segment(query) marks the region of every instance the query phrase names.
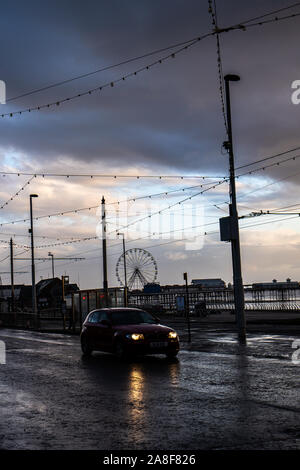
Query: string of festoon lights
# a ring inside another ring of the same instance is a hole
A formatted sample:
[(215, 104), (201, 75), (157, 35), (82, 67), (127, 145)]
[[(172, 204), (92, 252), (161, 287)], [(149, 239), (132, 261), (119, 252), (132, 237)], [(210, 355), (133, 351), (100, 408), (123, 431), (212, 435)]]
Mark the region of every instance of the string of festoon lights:
[[(14, 96), (6, 99), (6, 102), (9, 102), (50, 89), (84, 78), (106, 71), (134, 62), (138, 61), (145, 58), (165, 52), (168, 50), (177, 48), (190, 42), (191, 42), (197, 38), (193, 38), (188, 40), (187, 40), (147, 52), (141, 55), (128, 58), (119, 62), (102, 67), (93, 71), (84, 73), (67, 79), (61, 80), (45, 86), (26, 92), (25, 92), (20, 95)], [(291, 5), (275, 10), (273, 10), (265, 14), (250, 19), (246, 21), (241, 22), (242, 24), (246, 24), (262, 18), (288, 10), (296, 7), (300, 5), (300, 1)], [(215, 17), (216, 15), (216, 4), (215, 0), (214, 1), (214, 5)], [(216, 34), (218, 35), (218, 31)]]
[[(189, 189), (205, 186), (204, 184), (191, 187), (183, 188), (176, 190), (167, 191), (144, 196), (140, 196), (129, 199), (107, 203), (107, 205), (119, 205), (123, 203), (135, 202), (139, 199), (150, 199), (156, 196), (164, 195), (168, 195), (172, 193), (179, 192), (183, 192)], [(290, 161), (294, 161), (300, 157), (300, 155), (296, 155), (282, 160), (278, 162), (274, 162), (259, 168), (255, 168), (244, 173), (239, 174), (235, 176), (236, 179), (248, 175), (261, 171), (263, 171), (271, 167), (279, 166), (285, 163)], [(34, 220), (39, 220), (41, 219), (73, 214), (83, 211), (88, 211), (99, 208), (100, 204), (97, 205), (83, 208), (79, 208), (65, 211), (62, 211), (50, 214), (34, 217)], [(208, 188), (195, 195), (201, 194), (209, 190), (214, 189), (221, 184), (230, 180), (223, 176), (221, 180), (209, 183), (213, 185)], [(8, 225), (25, 222), (31, 219), (25, 218), (16, 220), (4, 222), (0, 223), (0, 226)]]
[(18, 196), (31, 182), (35, 177), (36, 176), (32, 176), (17, 192), (13, 195), (4, 203), (0, 206), (0, 209), (2, 209), (6, 206)]
[[(16, 247), (30, 249), (30, 246), (26, 246), (28, 245), (14, 243), (14, 244)], [(0, 239), (0, 243), (2, 243), (6, 245), (10, 245), (10, 241), (6, 240), (4, 240)]]
[[(213, 184), (212, 182), (208, 183), (205, 183), (198, 185), (191, 186), (178, 189), (170, 190), (143, 196), (138, 196), (131, 198), (118, 201), (110, 202), (105, 205), (109, 206), (116, 205), (120, 205), (125, 203), (134, 202), (145, 199), (150, 199), (161, 196), (165, 196), (176, 193), (183, 192), (194, 189), (198, 188), (202, 188), (204, 186)], [(55, 213), (34, 217), (33, 220), (39, 220), (41, 219), (67, 215), (84, 211), (88, 211), (99, 208), (100, 204), (96, 205), (82, 208), (78, 208), (70, 210), (57, 212)], [(29, 221), (29, 218), (28, 218), (5, 222), (0, 223), (0, 226), (9, 225)], [(228, 178), (223, 177), (222, 182), (228, 181)], [(221, 181), (215, 181), (214, 184), (218, 184)]]
[(93, 179), (93, 178), (132, 179), (156, 179), (160, 180), (171, 179), (178, 179), (182, 180), (191, 179), (207, 179), (220, 178), (218, 179), (226, 178), (226, 176), (211, 175), (150, 175), (118, 174), (83, 174), (75, 173), (77, 174), (67, 173), (49, 173), (45, 172), (37, 173), (24, 172), (14, 171), (0, 171), (0, 175), (4, 176), (3, 177), (12, 175), (20, 177), (19, 176), (47, 177), (63, 177), (70, 178), (83, 177)]
[[(108, 234), (116, 233), (129, 227), (161, 213), (185, 202), (194, 198), (195, 197), (213, 189), (214, 189), (224, 183), (229, 181), (229, 177), (227, 179), (220, 181), (213, 185), (194, 194), (187, 197), (182, 200), (176, 202), (151, 214), (148, 214), (141, 218), (132, 222), (131, 222), (124, 226), (118, 228), (107, 233)], [(240, 177), (246, 176), (258, 171), (263, 171), (268, 168), (281, 165), (281, 164), (291, 160), (296, 160), (296, 158), (300, 158), (300, 155), (297, 155), (284, 160), (267, 165), (260, 168), (254, 169), (236, 176), (237, 180)], [(84, 237), (76, 240), (72, 240), (65, 242), (55, 244), (45, 245), (40, 245), (39, 248), (61, 245), (62, 244), (69, 244), (87, 240), (96, 239), (99, 237)]]
[[(73, 95), (69, 96), (68, 97), (43, 104), (35, 106), (24, 108), (20, 110), (11, 112), (3, 113), (0, 115), (2, 118), (7, 117), (12, 117), (26, 113), (29, 113), (33, 111), (38, 111), (49, 108), (58, 107), (62, 104), (79, 98), (101, 92), (105, 88), (109, 87), (113, 88), (117, 84), (125, 81), (141, 73), (149, 70), (153, 67), (158, 65), (172, 58), (174, 59), (177, 55), (193, 46), (206, 38), (236, 30), (240, 30), (245, 31), (251, 27), (261, 26), (265, 24), (281, 21), (298, 17), (300, 13), (296, 13), (279, 17), (277, 16), (274, 18), (249, 24), (252, 20), (243, 21), (243, 24), (235, 24), (225, 28), (215, 28), (215, 30), (191, 40), (186, 44), (175, 51), (152, 62), (132, 72), (123, 75), (117, 79), (104, 83), (101, 85)], [(261, 17), (272, 15), (272, 12), (265, 15), (261, 15)]]
[[(114, 233), (118, 233), (121, 229), (127, 228), (140, 222), (146, 219), (148, 219), (156, 215), (166, 211), (178, 205), (180, 205), (187, 201), (192, 199), (197, 196), (203, 194), (208, 191), (214, 189), (230, 179), (225, 179), (227, 180), (220, 181), (216, 184), (200, 191), (181, 200), (174, 203), (163, 208), (158, 211), (148, 214), (144, 217), (140, 219), (136, 220), (109, 232), (107, 232), (107, 235)], [(42, 248), (68, 244), (77, 243), (81, 241), (91, 240), (98, 239), (98, 236), (91, 237), (87, 237), (79, 238), (76, 240), (71, 240), (67, 242), (63, 242), (59, 243), (43, 245), (36, 246), (36, 248)]]
[[(145, 196), (136, 197), (128, 200), (112, 202), (106, 205), (121, 204), (122, 202), (135, 201), (138, 199), (150, 198), (164, 194), (168, 194), (185, 190), (192, 189), (199, 187), (199, 185), (190, 187), (182, 188), (179, 190), (174, 190), (161, 193), (157, 193)], [(267, 168), (277, 166), (283, 163), (300, 158), (300, 154), (280, 161), (258, 168), (243, 173), (236, 176), (237, 179), (242, 176), (249, 175), (255, 172), (267, 169)], [(84, 237), (79, 238), (73, 237), (66, 241), (59, 243), (44, 245), (39, 246), (39, 248), (46, 247), (69, 244), (74, 243), (78, 243), (84, 241), (97, 239), (98, 237), (92, 236), (94, 237)], [(81, 210), (86, 210), (99, 207), (99, 205), (88, 208), (76, 209), (71, 211), (67, 211), (49, 215), (41, 216), (34, 219), (49, 217), (60, 215), (67, 213), (75, 213)], [(209, 188), (202, 191), (196, 194), (178, 202), (175, 205), (183, 203), (184, 201), (203, 193), (205, 191), (216, 188), (220, 184), (229, 180), (227, 179), (218, 182)], [(6, 224), (12, 224), (14, 223), (27, 221), (30, 219), (22, 219), (17, 221), (7, 222)], [(263, 161), (270, 158), (276, 158), (274, 157), (284, 154), (282, 153), (257, 161)], [(16, 244), (16, 246), (22, 247), (29, 248), (28, 245)], [(169, 206), (159, 211), (160, 212), (172, 208)], [(128, 224), (128, 226), (139, 222), (140, 220)], [(6, 244), (10, 243), (6, 240), (2, 240)], [(14, 236), (18, 236), (18, 234), (8, 234)], [(52, 238), (50, 237), (40, 237), (43, 238)], [(242, 168), (248, 165), (244, 165), (240, 168)], [(217, 207), (213, 203), (212, 206)], [(289, 150), (284, 153), (287, 153), (291, 150)], [(150, 216), (148, 214), (147, 218)], [(0, 225), (4, 225), (4, 223)]]
[[(228, 134), (227, 119), (225, 112), (224, 84), (224, 80), (222, 63), (220, 43), (219, 37), (219, 33), (217, 31), (216, 36), (216, 45), (217, 63), (217, 67), (219, 86), (219, 90), (221, 105), (222, 114), (225, 128), (227, 134)], [(213, 30), (218, 31), (217, 14), (216, 5), (215, 0), (212, 5), (212, 0), (208, 0), (208, 12), (211, 16), (212, 26)]]
[[(95, 236), (93, 237), (87, 237), (81, 238), (74, 240), (75, 244), (76, 242), (80, 242), (84, 240), (94, 240), (99, 238)], [(133, 242), (147, 239), (152, 235), (152, 231), (151, 234), (131, 240), (127, 241), (129, 242)], [(207, 236), (219, 233), (220, 232), (216, 231), (206, 232), (206, 231), (201, 234), (201, 236)], [(151, 245), (151, 247), (157, 247), (163, 245), (177, 242), (177, 239), (172, 241), (159, 244)], [(217, 221), (217, 222), (202, 224), (201, 227), (217, 224), (220, 222)], [(242, 228), (249, 228), (259, 224), (251, 224), (245, 226), (239, 227)], [(46, 245), (40, 246), (40, 248), (51, 246), (61, 245), (59, 242), (58, 244)], [(298, 214), (297, 217), (291, 217), (284, 220), (287, 220), (295, 218), (299, 218)], [(272, 219), (271, 221), (263, 223), (262, 225), (267, 223), (271, 223), (275, 222)], [(246, 216), (240, 216), (239, 219), (242, 219)], [(171, 233), (172, 231), (168, 232), (164, 232), (167, 233)], [(196, 226), (193, 228), (199, 227), (201, 226)], [(25, 246), (28, 250), (29, 248)], [(92, 251), (94, 250), (90, 250), (88, 251)], [(280, 179), (278, 182), (281, 181)], [(183, 241), (184, 239), (180, 240)], [(19, 245), (22, 246), (23, 248), (23, 245)], [(7, 256), (6, 258), (3, 259), (7, 259)], [(113, 245), (114, 246), (118, 244)], [(258, 188), (261, 189), (263, 188)], [(291, 206), (286, 206), (289, 207)]]
[[(176, 243), (181, 243), (189, 238), (180, 238), (180, 240), (175, 239), (160, 243), (153, 244), (143, 247), (146, 249), (150, 248), (154, 249), (164, 245), (168, 245)], [(61, 267), (79, 262), (84, 263), (89, 262), (92, 260), (101, 259), (102, 255), (94, 257), (90, 258), (86, 258), (83, 260), (69, 261), (71, 262), (60, 264)], [(258, 225), (263, 225), (273, 223), (277, 221), (272, 220), (266, 222), (247, 225), (239, 227), (243, 229), (251, 228)], [(219, 234), (218, 230), (210, 231), (206, 232), (206, 231), (196, 236), (207, 237), (215, 234)], [(151, 235), (147, 235), (149, 236), (140, 237), (133, 240), (128, 240), (127, 243), (136, 242), (136, 241), (145, 240), (151, 238)], [(110, 252), (106, 255), (109, 257), (119, 255), (119, 251), (114, 252)], [(299, 216), (286, 217), (285, 220), (295, 219), (300, 217)], [(44, 260), (35, 264), (41, 264), (45, 262)], [(9, 255), (7, 257), (0, 261), (0, 262), (5, 260), (9, 258)], [(88, 251), (98, 251), (98, 248)], [(212, 225), (211, 223), (206, 225)], [(116, 244), (112, 246), (118, 246)], [(17, 275), (21, 273), (15, 273)], [(121, 245), (122, 242), (118, 243)], [(93, 237), (96, 239), (97, 237)]]

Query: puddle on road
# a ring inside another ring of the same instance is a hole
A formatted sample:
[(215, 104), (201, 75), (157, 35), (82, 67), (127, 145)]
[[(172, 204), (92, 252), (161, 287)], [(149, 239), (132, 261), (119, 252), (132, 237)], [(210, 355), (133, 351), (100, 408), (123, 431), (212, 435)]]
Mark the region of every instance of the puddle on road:
[[(252, 345), (258, 343), (274, 343), (279, 341), (283, 343), (290, 342), (294, 341), (295, 337), (286, 336), (280, 335), (267, 335), (253, 336), (247, 335), (247, 344)], [(204, 339), (210, 342), (220, 343), (224, 343), (237, 344), (237, 340), (235, 336), (231, 335), (221, 336), (214, 332), (215, 337), (211, 337), (199, 338)]]

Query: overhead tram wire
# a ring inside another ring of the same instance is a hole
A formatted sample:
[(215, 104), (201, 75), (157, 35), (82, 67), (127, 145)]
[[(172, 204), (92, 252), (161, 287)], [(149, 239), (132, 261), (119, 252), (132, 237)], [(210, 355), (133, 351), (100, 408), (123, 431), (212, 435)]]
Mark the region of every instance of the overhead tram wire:
[(300, 206), (300, 203), (295, 203), (297, 204), (294, 204), (286, 206), (280, 207), (281, 208), (272, 209), (272, 211), (283, 210), (283, 211), (289, 209), (293, 207), (297, 207)]
[[(123, 81), (149, 69), (171, 58), (175, 58), (175, 56), (198, 43), (205, 38), (235, 30), (242, 30), (244, 31), (250, 27), (259, 26), (266, 24), (294, 18), (300, 16), (300, 13), (296, 13), (282, 17), (276, 17), (268, 20), (264, 20), (256, 23), (250, 23), (253, 19), (247, 21), (242, 24), (235, 24), (231, 26), (223, 28), (219, 28), (212, 32), (203, 35), (173, 52), (132, 72), (125, 74), (117, 79), (105, 83), (99, 86), (65, 98), (56, 100), (42, 105), (29, 107), (16, 111), (1, 114), (2, 119), (7, 116), (11, 117), (25, 113), (44, 109), (61, 105), (63, 103), (85, 96), (90, 95), (93, 93), (98, 92), (107, 87), (113, 87), (118, 83)], [(272, 15), (271, 11), (268, 15), (262, 15), (262, 17)]]

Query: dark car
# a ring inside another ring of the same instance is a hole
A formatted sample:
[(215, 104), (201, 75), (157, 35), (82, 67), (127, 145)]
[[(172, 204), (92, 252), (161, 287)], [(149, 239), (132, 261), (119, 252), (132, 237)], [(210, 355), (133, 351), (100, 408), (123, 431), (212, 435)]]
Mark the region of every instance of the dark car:
[(177, 333), (172, 329), (159, 323), (159, 319), (150, 313), (137, 308), (127, 308), (104, 308), (90, 312), (84, 322), (81, 333), (81, 346), (83, 354), (88, 356), (95, 350), (115, 353), (118, 357), (122, 357), (133, 354), (164, 354), (169, 357), (175, 357), (179, 350), (179, 339)]

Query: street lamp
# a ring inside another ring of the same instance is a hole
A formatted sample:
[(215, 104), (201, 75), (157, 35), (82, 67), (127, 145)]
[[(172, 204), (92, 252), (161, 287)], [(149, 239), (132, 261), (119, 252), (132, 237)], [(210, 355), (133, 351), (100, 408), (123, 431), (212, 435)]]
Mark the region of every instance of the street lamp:
[(185, 310), (188, 327), (188, 341), (190, 344), (191, 340), (190, 319), (190, 315), (189, 298), (188, 280), (188, 276), (186, 271), (184, 274), (183, 272), (183, 277), (185, 281), (186, 287), (186, 293), (185, 306)]
[(52, 258), (52, 277), (54, 280), (54, 255), (50, 252), (49, 251), (48, 256)]
[(236, 317), (238, 332), (238, 336), (241, 343), (245, 343), (246, 339), (246, 328), (244, 306), (244, 293), (241, 268), (240, 247), (239, 235), (238, 218), (236, 199), (235, 174), (232, 135), (231, 115), (230, 92), (229, 82), (237, 82), (241, 78), (237, 75), (229, 74), (224, 76), (225, 85), (226, 105), (227, 123), (228, 141), (223, 144), (228, 151), (229, 157), (230, 185), (230, 194), (229, 215), (231, 234), (230, 238), (232, 251), (233, 274), (234, 288), (234, 297)]
[(105, 199), (103, 195), (101, 202), (102, 214), (102, 245), (103, 267), (103, 286), (105, 302), (105, 306), (108, 307), (109, 305), (109, 292), (108, 287), (107, 266), (107, 256), (106, 235), (106, 216), (105, 203)]
[(35, 282), (35, 274), (34, 253), (34, 244), (33, 229), (33, 225), (32, 204), (32, 198), (36, 198), (39, 196), (36, 194), (30, 194), (30, 227), (29, 232), (31, 235), (31, 251), (32, 271), (32, 309), (35, 314), (37, 313), (36, 289)]
[(124, 307), (127, 307), (128, 305), (128, 298), (127, 279), (127, 273), (126, 264), (126, 260), (125, 251), (126, 253), (125, 246), (125, 238), (124, 233), (117, 233), (118, 237), (119, 236), (121, 235), (123, 238), (123, 252), (124, 270), (124, 276), (125, 280), (124, 293)]

